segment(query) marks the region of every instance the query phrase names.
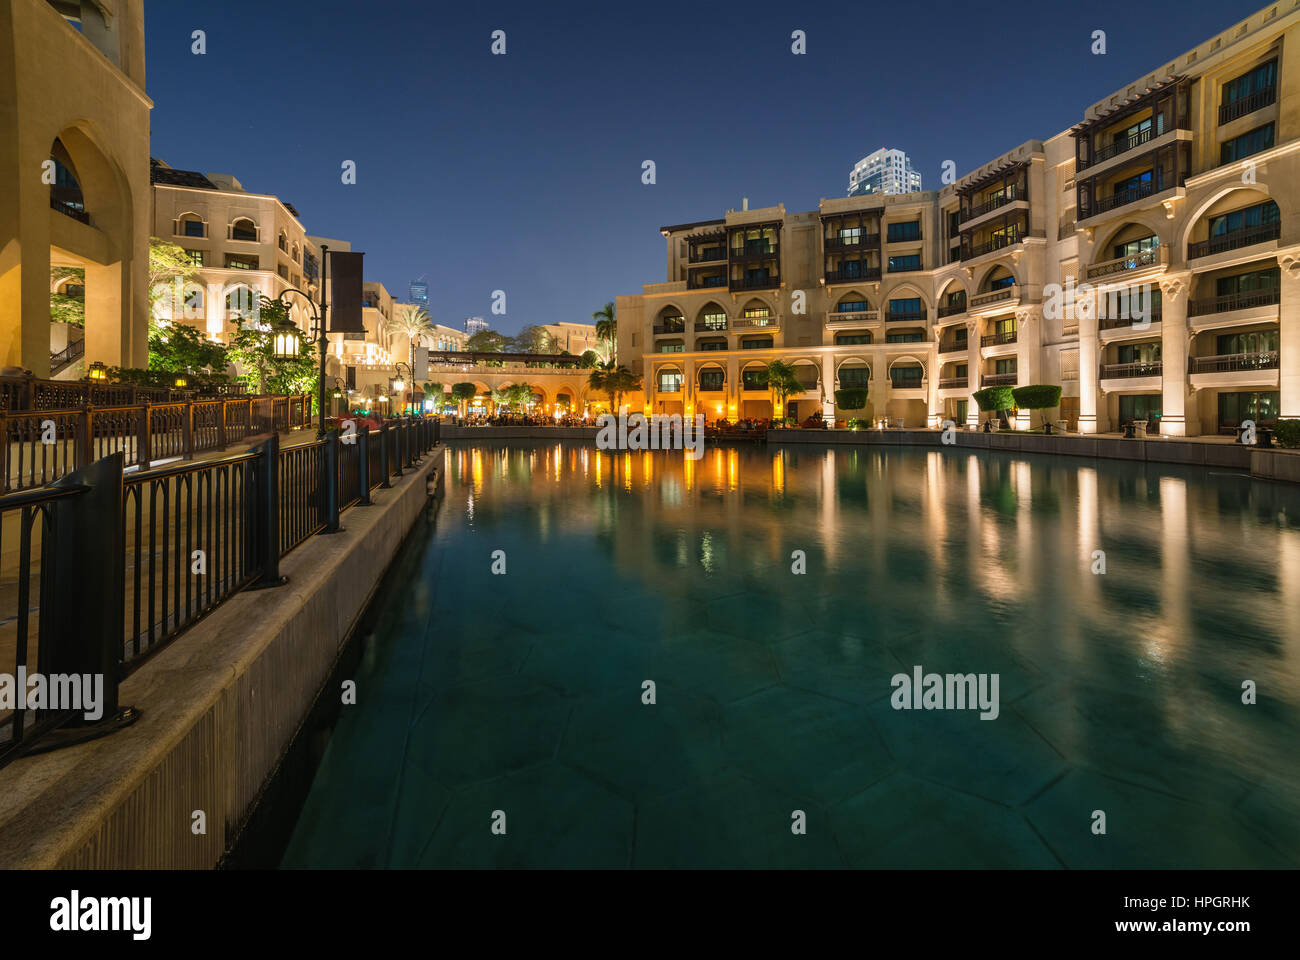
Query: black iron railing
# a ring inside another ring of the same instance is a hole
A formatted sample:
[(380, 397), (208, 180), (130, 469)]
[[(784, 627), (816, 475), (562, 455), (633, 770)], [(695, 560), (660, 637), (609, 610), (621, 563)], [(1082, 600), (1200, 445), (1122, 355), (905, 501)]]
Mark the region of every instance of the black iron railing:
[(1219, 111), (1219, 124), (1225, 124), (1271, 104), (1276, 100), (1277, 90), (1276, 85), (1229, 103), (1222, 104)]
[(1247, 227), (1225, 233), (1206, 240), (1188, 244), (1188, 259), (1194, 259), (1275, 240), (1280, 237), (1280, 220), (1270, 223)]
[(1113, 142), (1098, 149), (1084, 169), (1098, 164), (1150, 142), (1154, 135), (1155, 131), (1153, 126), (1144, 129), (1133, 135), (1118, 139)]
[(1280, 365), (1280, 356), (1277, 350), (1261, 352), (1189, 358), (1189, 372), (1195, 374), (1204, 373), (1245, 372), (1260, 370), (1277, 370)]
[(1243, 291), (1218, 297), (1193, 300), (1188, 303), (1188, 317), (1194, 317), (1280, 304), (1280, 285), (1258, 289)]
[[(314, 442), (281, 450), (276, 436), (240, 455), (124, 476), (125, 454), (120, 450), (44, 488), (0, 497), (0, 559), (13, 565), (2, 573), (13, 588), (0, 593), (0, 649), (12, 653), (11, 669), (102, 676), (107, 714), (117, 712), (116, 684), (150, 655), (243, 588), (281, 584), (279, 560), (316, 533), (339, 529), (339, 515), (350, 506), (369, 504), (371, 489), (384, 486), (438, 445), (440, 428), (437, 420), (408, 418), (386, 422), (379, 430), (336, 429)], [(29, 749), (35, 741), (63, 725), (83, 722), (75, 711), (25, 710), (23, 706), (0, 714), (0, 766)]]
[(1153, 361), (1139, 361), (1126, 363), (1106, 364), (1101, 365), (1100, 372), (1101, 379), (1121, 379), (1154, 376), (1160, 376), (1162, 372), (1162, 361), (1157, 360)]
[(71, 340), (62, 350), (50, 354), (50, 367), (51, 375), (55, 375), (65, 369), (77, 360), (84, 356), (85, 339)]

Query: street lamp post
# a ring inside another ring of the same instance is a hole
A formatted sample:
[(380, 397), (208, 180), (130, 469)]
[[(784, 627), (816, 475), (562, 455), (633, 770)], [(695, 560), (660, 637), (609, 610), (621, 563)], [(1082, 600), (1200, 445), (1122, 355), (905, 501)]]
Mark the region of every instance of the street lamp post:
[[(261, 299), (267, 303), (278, 303), (285, 308), (285, 319), (273, 329), (273, 354), (277, 360), (291, 359), (300, 356), (300, 344), (320, 345), (318, 385), (318, 411), (319, 421), (318, 436), (325, 436), (326, 355), (328, 344), (326, 329), (328, 306), (326, 298), (326, 286), (328, 270), (328, 246), (322, 245), (319, 307), (308, 293), (296, 288), (288, 288), (273, 299), (262, 295)], [(288, 315), (290, 305), (287, 299), (292, 293), (304, 298), (311, 315), (309, 333), (305, 337)]]
[[(410, 364), (398, 360), (394, 365), (397, 376), (393, 383), (393, 388), (402, 394), (403, 406), (407, 405), (407, 397), (406, 390), (409, 384), (413, 396), (413, 369)], [(404, 381), (402, 377), (402, 368), (406, 369), (408, 373), (407, 379)]]

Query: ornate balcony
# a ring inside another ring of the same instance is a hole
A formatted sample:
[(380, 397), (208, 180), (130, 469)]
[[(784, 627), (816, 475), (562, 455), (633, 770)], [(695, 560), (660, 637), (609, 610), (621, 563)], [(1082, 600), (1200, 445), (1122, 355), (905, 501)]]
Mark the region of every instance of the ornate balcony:
[(1100, 368), (1100, 379), (1124, 379), (1159, 376), (1162, 374), (1162, 361), (1140, 361), (1136, 362), (1113, 364), (1102, 364)]
[(1219, 235), (1210, 239), (1189, 244), (1187, 259), (1191, 260), (1239, 249), (1280, 239), (1281, 221), (1247, 227)]
[(1278, 351), (1209, 356), (1190, 358), (1188, 371), (1192, 374), (1245, 372), (1261, 370), (1277, 370), (1280, 364), (1280, 356)]
[(1245, 291), (1218, 297), (1193, 300), (1188, 303), (1188, 318), (1280, 304), (1280, 287), (1268, 287), (1260, 289)]

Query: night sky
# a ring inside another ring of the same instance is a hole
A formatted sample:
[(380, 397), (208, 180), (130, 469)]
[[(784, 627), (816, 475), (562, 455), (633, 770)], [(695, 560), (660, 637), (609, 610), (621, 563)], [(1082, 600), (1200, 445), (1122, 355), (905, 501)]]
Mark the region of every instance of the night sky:
[[(1009, 0), (993, 8), (963, 3), (609, 3), (592, 4), (307, 0), (147, 0), (148, 91), (154, 100), (152, 153), (178, 168), (234, 174), (249, 191), (274, 194), (295, 205), (309, 233), (345, 239), (367, 254), (367, 275), (404, 301), (410, 280), (427, 274), (434, 321), (460, 328), (466, 316), (482, 315), (507, 334), (530, 322), (586, 321), (602, 303), (666, 278), (661, 225), (719, 217), (747, 196), (752, 208), (784, 202), (788, 211), (813, 210), (821, 197), (844, 196), (851, 164), (881, 146), (904, 148), (922, 173), (926, 189), (938, 189), (941, 163), (951, 158), (960, 175), (1031, 138), (1046, 139), (1080, 120), (1086, 107), (1256, 11), (1264, 2), (1095, 0), (1086, 5)], [(1108, 54), (1091, 55), (1091, 33), (1106, 30)], [(507, 291), (507, 316), (490, 314), (495, 289)], [(491, 55), (491, 33), (506, 30), (506, 56)], [(207, 55), (190, 53), (195, 29), (207, 31)], [(807, 55), (790, 53), (795, 28), (807, 33)], [(357, 162), (357, 185), (340, 182), (344, 160)], [(657, 184), (641, 184), (642, 161), (657, 164)]]

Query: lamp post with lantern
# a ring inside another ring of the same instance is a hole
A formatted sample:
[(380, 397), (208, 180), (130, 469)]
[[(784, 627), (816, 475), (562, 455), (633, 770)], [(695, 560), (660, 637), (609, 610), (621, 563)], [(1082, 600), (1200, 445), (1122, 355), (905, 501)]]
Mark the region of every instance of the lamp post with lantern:
[[(276, 360), (288, 360), (298, 358), (301, 354), (301, 344), (319, 345), (318, 404), (319, 427), (318, 436), (325, 436), (326, 353), (328, 345), (326, 331), (328, 308), (325, 294), (328, 271), (328, 246), (322, 245), (319, 305), (308, 293), (296, 288), (288, 288), (274, 298), (261, 295), (261, 301), (268, 304), (277, 303), (284, 308), (284, 318), (272, 328), (272, 354)], [(288, 298), (294, 294), (305, 300), (310, 314), (309, 330), (304, 334), (290, 317), (290, 304)]]

